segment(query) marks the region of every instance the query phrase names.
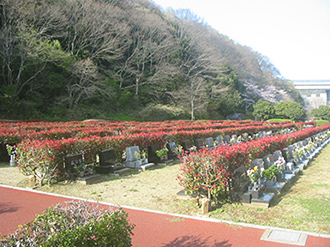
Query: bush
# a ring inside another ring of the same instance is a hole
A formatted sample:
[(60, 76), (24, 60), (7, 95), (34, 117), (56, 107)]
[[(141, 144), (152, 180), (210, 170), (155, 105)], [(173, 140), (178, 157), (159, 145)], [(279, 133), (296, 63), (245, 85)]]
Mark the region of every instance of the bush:
[(34, 221), (26, 224), (10, 236), (4, 236), (0, 242), (0, 246), (132, 246), (131, 239), (132, 231), (134, 226), (127, 223), (127, 214), (121, 209), (115, 211), (105, 210), (100, 210), (88, 203), (80, 201), (71, 201), (63, 205), (59, 204), (52, 208), (48, 208), (43, 215), (38, 215)]
[(329, 124), (329, 121), (327, 120), (315, 120), (315, 121), (317, 125), (317, 126), (321, 126), (327, 124)]
[(185, 119), (189, 118), (189, 117), (185, 111), (181, 108), (176, 107), (172, 106), (158, 104), (156, 105), (150, 105), (140, 112), (140, 114), (139, 119), (143, 121), (160, 121), (178, 119)]
[(330, 120), (330, 106), (325, 105), (321, 105), (321, 106), (318, 107), (320, 108), (316, 108), (312, 110), (312, 114), (316, 119), (325, 120)]

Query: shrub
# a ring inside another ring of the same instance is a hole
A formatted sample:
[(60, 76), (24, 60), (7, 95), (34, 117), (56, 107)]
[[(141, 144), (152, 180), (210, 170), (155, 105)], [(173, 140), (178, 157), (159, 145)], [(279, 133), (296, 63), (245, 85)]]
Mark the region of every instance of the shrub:
[(327, 124), (329, 124), (329, 121), (327, 120), (315, 120), (315, 121), (317, 125), (317, 126), (321, 126)]
[(163, 121), (169, 119), (183, 119), (188, 117), (186, 112), (181, 108), (176, 107), (172, 106), (158, 104), (156, 105), (150, 105), (145, 108), (140, 112), (140, 116), (138, 117), (142, 120), (147, 121)]
[(132, 246), (131, 239), (132, 231), (134, 226), (127, 223), (127, 214), (121, 209), (115, 211), (105, 210), (100, 210), (88, 203), (80, 201), (71, 201), (63, 205), (59, 204), (52, 208), (48, 208), (43, 215), (38, 215), (34, 221), (26, 224), (10, 236), (4, 236), (0, 242), (0, 246)]

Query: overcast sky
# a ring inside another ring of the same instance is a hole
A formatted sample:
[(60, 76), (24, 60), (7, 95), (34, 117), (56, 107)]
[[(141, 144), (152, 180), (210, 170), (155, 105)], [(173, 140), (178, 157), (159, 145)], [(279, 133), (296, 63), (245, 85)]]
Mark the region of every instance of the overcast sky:
[(164, 8), (171, 7), (174, 9), (187, 8), (204, 19), (204, 21), (223, 34), (242, 45), (248, 46), (269, 58), (270, 60), (281, 73), (284, 78), (292, 80), (330, 80), (330, 0), (152, 0), (157, 4)]

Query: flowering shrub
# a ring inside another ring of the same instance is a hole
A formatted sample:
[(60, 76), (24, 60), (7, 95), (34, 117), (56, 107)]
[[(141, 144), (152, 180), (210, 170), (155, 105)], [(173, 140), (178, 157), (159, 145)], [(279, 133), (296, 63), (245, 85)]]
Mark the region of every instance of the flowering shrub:
[[(39, 125), (32, 126), (32, 123), (26, 123), (25, 127), (21, 126), (20, 128), (25, 131), (30, 131), (31, 136), (27, 133), (17, 147), (18, 164), (23, 174), (36, 176), (39, 180), (41, 186), (46, 179), (50, 184), (52, 180), (65, 175), (64, 163), (66, 155), (70, 154), (79, 153), (83, 154), (85, 163), (95, 163), (97, 152), (104, 149), (113, 148), (117, 157), (121, 157), (126, 148), (135, 145), (139, 146), (141, 150), (147, 150), (147, 147), (153, 144), (157, 144), (163, 146), (168, 142), (173, 141), (179, 144), (186, 140), (204, 139), (210, 137), (222, 136), (227, 135), (253, 133), (260, 131), (276, 131), (282, 128), (293, 128), (298, 125), (304, 126), (305, 123), (286, 124), (274, 125), (255, 125), (232, 128), (216, 129), (209, 129), (206, 127), (213, 123), (205, 121), (203, 124), (199, 123), (204, 129), (200, 130), (180, 131), (176, 131), (162, 132), (164, 131), (130, 134), (131, 135), (121, 134), (125, 129), (134, 128), (139, 125), (160, 125), (160, 123), (138, 123), (130, 122), (102, 123), (96, 122), (94, 127), (91, 123), (69, 123), (74, 126), (69, 126), (63, 123), (63, 128), (72, 128), (71, 133), (79, 133), (72, 137), (68, 138), (60, 137), (55, 133), (60, 133), (58, 129), (50, 132), (55, 140), (47, 138), (47, 134), (41, 136), (40, 140), (33, 139), (37, 134), (31, 131), (50, 131), (51, 124), (47, 123), (38, 123)], [(289, 136), (277, 135), (273, 137), (267, 137), (251, 142), (242, 142), (240, 148), (234, 147), (239, 151), (233, 152), (238, 160), (243, 155), (242, 164), (246, 164), (246, 158), (251, 157), (261, 157), (272, 150), (281, 149), (287, 146), (294, 140), (301, 138), (302, 132), (295, 138), (293, 133)], [(232, 172), (236, 164), (235, 156), (228, 158), (232, 154), (227, 154), (229, 147), (224, 155), (225, 169), (224, 175)], [(112, 134), (117, 133), (114, 135), (109, 135), (95, 128), (104, 126), (108, 127)], [(207, 186), (209, 191), (215, 191), (215, 187), (212, 183)], [(310, 128), (303, 131), (307, 131), (305, 135), (307, 137), (314, 128)], [(81, 130), (88, 131), (85, 137), (79, 132)], [(95, 130), (99, 131), (97, 136), (91, 136)], [(247, 146), (243, 151), (242, 147), (247, 144)], [(89, 132), (88, 128), (94, 131)], [(326, 125), (322, 125), (324, 130)], [(70, 133), (65, 131), (61, 133)], [(227, 184), (226, 180), (223, 185)], [(318, 128), (315, 132), (319, 132)], [(177, 122), (181, 124), (185, 123)]]
[[(229, 187), (230, 182), (232, 178), (233, 171), (242, 165), (247, 165), (253, 160), (264, 156), (277, 150), (281, 150), (286, 147), (298, 141), (300, 141), (325, 130), (325, 129), (329, 129), (330, 125), (319, 128), (312, 128), (306, 129), (296, 132), (290, 134), (273, 136), (247, 142), (243, 142), (239, 144), (230, 146), (223, 146), (217, 147), (213, 150), (204, 149), (197, 152), (194, 152), (181, 157), (180, 172), (178, 176), (179, 183), (183, 186), (188, 194), (192, 194), (194, 193), (212, 198), (216, 201)], [(275, 168), (281, 170), (285, 164), (283, 157), (275, 162)], [(252, 168), (249, 172), (253, 182), (258, 178), (255, 168)]]
[(131, 239), (132, 231), (135, 226), (127, 222), (127, 214), (121, 209), (115, 211), (105, 210), (100, 210), (96, 207), (94, 207), (87, 203), (79, 201), (73, 201), (71, 202), (66, 202), (66, 205), (57, 204), (54, 208), (49, 208), (45, 210), (44, 214), (37, 216), (35, 220), (22, 226), (14, 233), (8, 236), (4, 236), (0, 241), (0, 246), (132, 246)]

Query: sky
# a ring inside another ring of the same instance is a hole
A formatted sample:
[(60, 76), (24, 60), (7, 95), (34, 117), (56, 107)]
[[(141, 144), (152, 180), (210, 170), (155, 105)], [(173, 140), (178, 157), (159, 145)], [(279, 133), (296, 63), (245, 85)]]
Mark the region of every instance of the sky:
[(154, 3), (165, 9), (169, 7), (176, 9), (184, 8), (189, 9), (203, 19), (208, 24), (237, 43), (247, 46), (269, 58), (271, 62), (280, 72), (285, 79), (292, 80), (330, 80), (330, 0), (153, 0)]

